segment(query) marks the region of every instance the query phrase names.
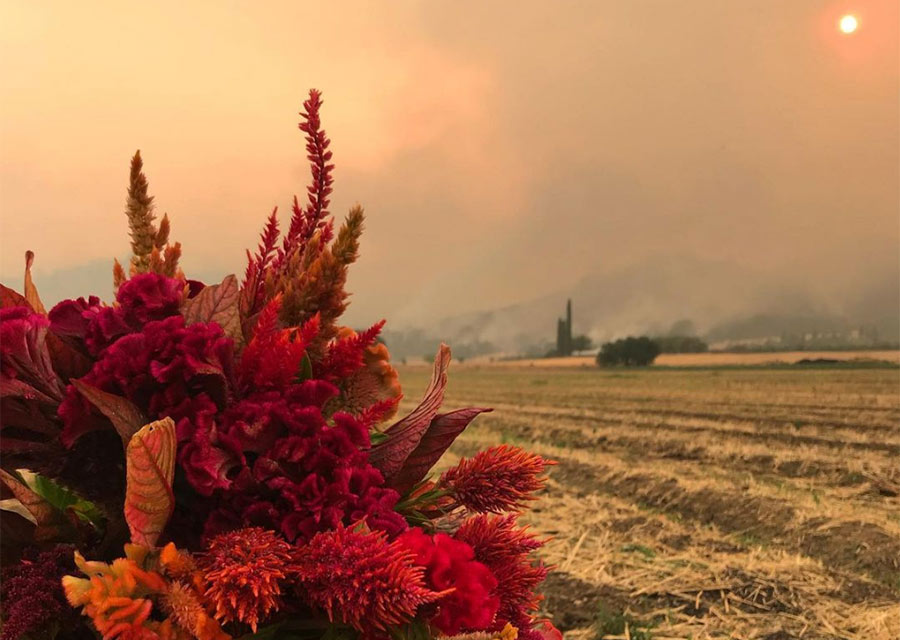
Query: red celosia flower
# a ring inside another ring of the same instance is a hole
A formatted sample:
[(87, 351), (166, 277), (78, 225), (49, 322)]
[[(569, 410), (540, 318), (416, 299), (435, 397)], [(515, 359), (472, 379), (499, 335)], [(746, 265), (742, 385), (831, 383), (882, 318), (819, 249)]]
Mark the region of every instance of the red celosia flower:
[(227, 622), (237, 621), (248, 624), (256, 631), (258, 623), (280, 608), (283, 589), (294, 577), (296, 569), (294, 548), (271, 531), (259, 528), (246, 528), (220, 535), (212, 540), (207, 551), (200, 556), (199, 565), (205, 584), (205, 596), (214, 610), (217, 619)]
[(102, 301), (96, 296), (90, 296), (87, 300), (83, 298), (63, 300), (53, 307), (48, 314), (51, 325), (51, 330), (57, 335), (65, 339), (72, 339), (73, 344), (82, 346), (89, 329), (91, 320), (103, 306)]
[(540, 562), (534, 562), (530, 554), (544, 544), (540, 540), (529, 534), (526, 529), (517, 527), (515, 515), (497, 516), (479, 515), (466, 520), (455, 534), (458, 539), (467, 543), (474, 549), (475, 558), (486, 565), (496, 577), (498, 582), (496, 592), (501, 602), (497, 616), (497, 624), (509, 622), (520, 629), (520, 637), (526, 638), (534, 623), (533, 616), (538, 607), (540, 596), (536, 594), (536, 589), (545, 578), (549, 569)]
[(182, 280), (153, 273), (142, 273), (133, 276), (119, 287), (116, 298), (123, 322), (133, 329), (139, 328), (148, 322), (177, 314), (184, 298), (185, 284)]
[(321, 127), (319, 111), (322, 104), (321, 93), (311, 89), (309, 99), (304, 102), (304, 111), (300, 114), (303, 120), (298, 127), (306, 133), (306, 147), (312, 175), (312, 184), (307, 188), (308, 204), (304, 209), (294, 196), (290, 226), (282, 241), (282, 246), (276, 249), (279, 232), (276, 215), (277, 209), (271, 214), (262, 234), (257, 254), (253, 256), (248, 253), (248, 263), (242, 288), (242, 305), (245, 317), (252, 317), (261, 310), (265, 302), (265, 284), (283, 273), (287, 262), (305, 249), (306, 244), (318, 233), (322, 245), (328, 243), (333, 235), (333, 223), (328, 211), (333, 184), (330, 141)]
[(451, 635), (466, 631), (484, 630), (492, 625), (500, 605), (500, 599), (495, 592), (498, 582), (489, 568), (476, 559), (473, 548), (467, 543), (444, 534), (428, 535), (418, 528), (412, 528), (396, 540), (414, 552), (416, 563), (425, 567), (426, 581), (429, 587), (437, 591), (453, 590), (437, 602), (437, 609), (429, 618), (430, 622), (445, 634)]
[[(218, 405), (225, 404), (231, 372), (233, 343), (224, 334), (220, 326), (213, 323), (196, 323), (186, 326), (183, 316), (177, 315), (158, 321), (148, 322), (140, 331), (120, 338), (104, 351), (83, 381), (110, 393), (124, 396), (146, 411), (151, 418), (171, 417), (177, 421), (186, 416), (191, 416), (211, 399)], [(61, 439), (68, 447), (86, 431), (109, 426), (73, 386), (69, 386), (58, 413), (66, 425)]]
[(184, 298), (184, 282), (178, 279), (170, 278), (154, 273), (141, 273), (122, 284), (117, 293), (116, 306), (110, 307), (102, 306), (99, 299), (92, 295), (87, 302), (82, 298), (60, 302), (48, 314), (53, 332), (78, 345), (83, 343), (83, 348), (95, 356), (122, 336), (139, 331), (148, 322), (162, 319), (178, 314)]
[(384, 319), (363, 332), (359, 333), (345, 327), (340, 329), (336, 338), (329, 344), (321, 361), (318, 365), (317, 371), (323, 379), (331, 381), (340, 381), (354, 373), (364, 366), (367, 349), (375, 344), (376, 339), (385, 323)]
[(531, 499), (531, 494), (543, 488), (547, 478), (541, 475), (546, 467), (555, 463), (517, 447), (506, 445), (499, 445), (480, 452), (470, 459), (462, 459), (457, 466), (445, 472), (440, 479), (439, 485), (449, 491), (461, 504), (471, 511), (496, 513), (521, 510), (525, 501)]
[[(206, 535), (241, 526), (262, 526), (279, 531), (290, 541), (309, 538), (318, 532), (363, 519), (373, 528), (396, 534), (406, 529), (405, 519), (393, 509), (400, 494), (384, 487), (384, 479), (380, 472), (369, 464), (365, 451), (370, 443), (367, 427), (348, 414), (338, 413), (333, 416), (333, 425), (329, 425), (322, 414), (322, 406), (337, 393), (334, 385), (318, 380), (312, 380), (292, 385), (285, 390), (260, 393), (243, 399), (228, 409), (216, 422), (215, 433), (218, 441), (241, 455), (233, 458), (239, 466), (222, 495), (220, 506), (207, 521)], [(191, 465), (202, 463), (219, 464), (211, 453), (221, 447), (206, 450), (199, 446), (181, 458), (190, 478), (201, 477), (210, 471), (191, 470)]]
[(427, 589), (423, 577), (424, 569), (414, 564), (415, 553), (399, 541), (388, 542), (385, 533), (359, 528), (348, 528), (340, 525), (334, 530), (319, 533), (298, 551), (298, 561), (301, 592), (313, 606), (323, 609), (331, 620), (338, 619), (360, 631), (385, 630), (391, 626), (400, 624), (414, 617), (418, 606), (432, 602), (443, 595)]
[(271, 388), (282, 389), (297, 381), (307, 348), (318, 332), (319, 316), (315, 315), (298, 330), (290, 329), (279, 329), (278, 324), (278, 316), (281, 306), (281, 296), (279, 295), (268, 303), (260, 314), (252, 339), (242, 354), (238, 369), (239, 383), (244, 391), (259, 391)]
[(455, 534), (456, 538), (464, 541), (475, 549), (479, 560), (490, 566), (501, 564), (513, 558), (528, 554), (542, 547), (544, 543), (531, 534), (526, 527), (519, 527), (516, 522), (516, 515), (509, 514), (502, 516), (479, 515), (466, 519)]

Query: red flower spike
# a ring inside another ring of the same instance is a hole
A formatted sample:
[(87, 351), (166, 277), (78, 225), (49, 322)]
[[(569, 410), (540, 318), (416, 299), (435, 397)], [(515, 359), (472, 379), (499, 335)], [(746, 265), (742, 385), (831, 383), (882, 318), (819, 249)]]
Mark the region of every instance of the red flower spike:
[(382, 320), (361, 333), (347, 331), (329, 344), (324, 357), (317, 370), (325, 380), (333, 381), (345, 378), (362, 368), (365, 362), (365, 350), (374, 343), (386, 321)]
[(357, 418), (361, 423), (368, 426), (375, 425), (389, 418), (395, 414), (402, 396), (398, 396), (393, 398), (387, 398), (367, 407), (358, 413)]
[(520, 448), (507, 445), (499, 445), (480, 452), (471, 458), (461, 460), (457, 466), (445, 472), (440, 479), (439, 486), (449, 491), (461, 505), (472, 511), (482, 513), (498, 513), (521, 510), (527, 500), (533, 499), (531, 494), (543, 488), (547, 478), (541, 475), (547, 466), (554, 465), (555, 461), (549, 461), (538, 455), (529, 453)]
[(307, 189), (308, 195), (308, 205), (304, 210), (295, 196), (292, 210), (293, 214), (288, 232), (285, 237), (279, 257), (279, 261), (290, 255), (293, 251), (302, 246), (319, 230), (323, 232), (323, 242), (330, 240), (331, 235), (330, 226), (327, 220), (333, 181), (332, 173), (334, 165), (330, 163), (333, 154), (328, 149), (330, 141), (321, 127), (319, 111), (323, 103), (320, 92), (313, 88), (303, 105), (304, 111), (300, 114), (303, 120), (298, 126), (306, 135), (306, 148), (311, 169), (312, 183)]
[(531, 553), (542, 546), (543, 542), (533, 536), (524, 528), (518, 527), (515, 516), (510, 514), (505, 516), (479, 515), (466, 520), (455, 534), (457, 539), (472, 546), (477, 560), (485, 564), (494, 574), (498, 583), (496, 593), (501, 600), (497, 616), (498, 623), (509, 622), (520, 629), (520, 637), (525, 638), (529, 633), (541, 598), (535, 591), (548, 574), (548, 568), (540, 562), (533, 562)]
[(457, 539), (464, 541), (475, 549), (479, 560), (491, 566), (498, 565), (512, 560), (524, 554), (528, 554), (542, 547), (544, 543), (529, 532), (527, 527), (519, 527), (514, 514), (509, 514), (501, 516), (479, 515), (470, 518), (463, 522), (456, 534)]
[(299, 578), (302, 592), (311, 605), (323, 609), (331, 620), (338, 619), (360, 631), (376, 629), (382, 632), (391, 626), (404, 623), (414, 617), (419, 606), (435, 601), (446, 594), (432, 591), (424, 585), (424, 568), (414, 564), (415, 553), (398, 541), (388, 542), (384, 532), (370, 531), (362, 527), (349, 528), (339, 525), (335, 530), (322, 532), (316, 535), (298, 551)]
[(242, 355), (238, 370), (241, 387), (246, 390), (283, 389), (296, 381), (301, 368), (301, 363), (309, 345), (319, 331), (319, 316), (314, 316), (301, 327), (298, 331), (278, 328), (278, 316), (281, 306), (281, 296), (278, 295), (266, 305), (260, 315), (253, 336)]
[(283, 588), (293, 579), (296, 569), (294, 548), (271, 531), (255, 527), (242, 529), (219, 535), (212, 540), (206, 553), (201, 556), (198, 564), (205, 584), (205, 596), (218, 620), (226, 622), (240, 622), (250, 625), (255, 633), (258, 624), (270, 614), (280, 609)]
[(264, 285), (265, 275), (276, 253), (276, 247), (279, 236), (279, 227), (277, 219), (277, 207), (275, 207), (269, 217), (260, 238), (260, 242), (256, 255), (252, 255), (247, 251), (248, 262), (242, 287), (242, 307), (245, 311), (247, 316), (253, 315), (264, 303)]

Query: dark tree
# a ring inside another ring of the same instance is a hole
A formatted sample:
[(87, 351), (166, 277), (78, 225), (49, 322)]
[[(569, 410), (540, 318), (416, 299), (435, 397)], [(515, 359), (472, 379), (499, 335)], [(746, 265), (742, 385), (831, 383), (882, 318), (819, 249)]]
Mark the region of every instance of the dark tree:
[(572, 339), (572, 347), (573, 351), (583, 351), (591, 349), (594, 346), (589, 336), (585, 335), (580, 335), (576, 336)]
[(695, 336), (673, 335), (663, 336), (653, 338), (660, 348), (660, 353), (702, 353), (708, 351), (708, 345), (702, 340)]
[(630, 337), (603, 344), (597, 358), (598, 366), (649, 366), (659, 354), (660, 350), (658, 345), (652, 340), (644, 335), (640, 337)]
[(574, 349), (573, 345), (572, 328), (572, 303), (570, 298), (567, 302), (565, 319), (558, 319), (557, 328), (557, 338), (556, 355), (567, 356), (571, 355)]

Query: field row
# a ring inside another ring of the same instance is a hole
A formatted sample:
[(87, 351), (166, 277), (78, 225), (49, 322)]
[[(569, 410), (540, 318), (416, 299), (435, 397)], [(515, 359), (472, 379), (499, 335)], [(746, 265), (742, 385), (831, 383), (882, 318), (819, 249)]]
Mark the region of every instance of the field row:
[[(552, 537), (543, 553), (556, 568), (547, 583), (545, 608), (571, 637), (712, 638), (835, 638), (877, 640), (900, 637), (900, 431), (900, 374), (897, 370), (810, 371), (676, 371), (620, 372), (453, 368), (446, 407), (493, 406), (496, 412), (483, 416), (460, 438), (442, 464), (497, 442), (515, 443), (558, 460), (547, 490), (527, 517), (535, 529)], [(408, 403), (421, 394), (425, 376), (402, 372)]]

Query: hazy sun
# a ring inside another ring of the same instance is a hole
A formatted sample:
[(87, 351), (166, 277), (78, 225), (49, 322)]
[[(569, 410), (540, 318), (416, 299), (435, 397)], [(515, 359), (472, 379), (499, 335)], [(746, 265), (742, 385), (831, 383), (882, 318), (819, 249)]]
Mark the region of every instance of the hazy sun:
[(858, 25), (858, 21), (856, 17), (848, 14), (842, 17), (839, 22), (839, 27), (842, 32), (846, 34), (850, 34), (856, 31)]

